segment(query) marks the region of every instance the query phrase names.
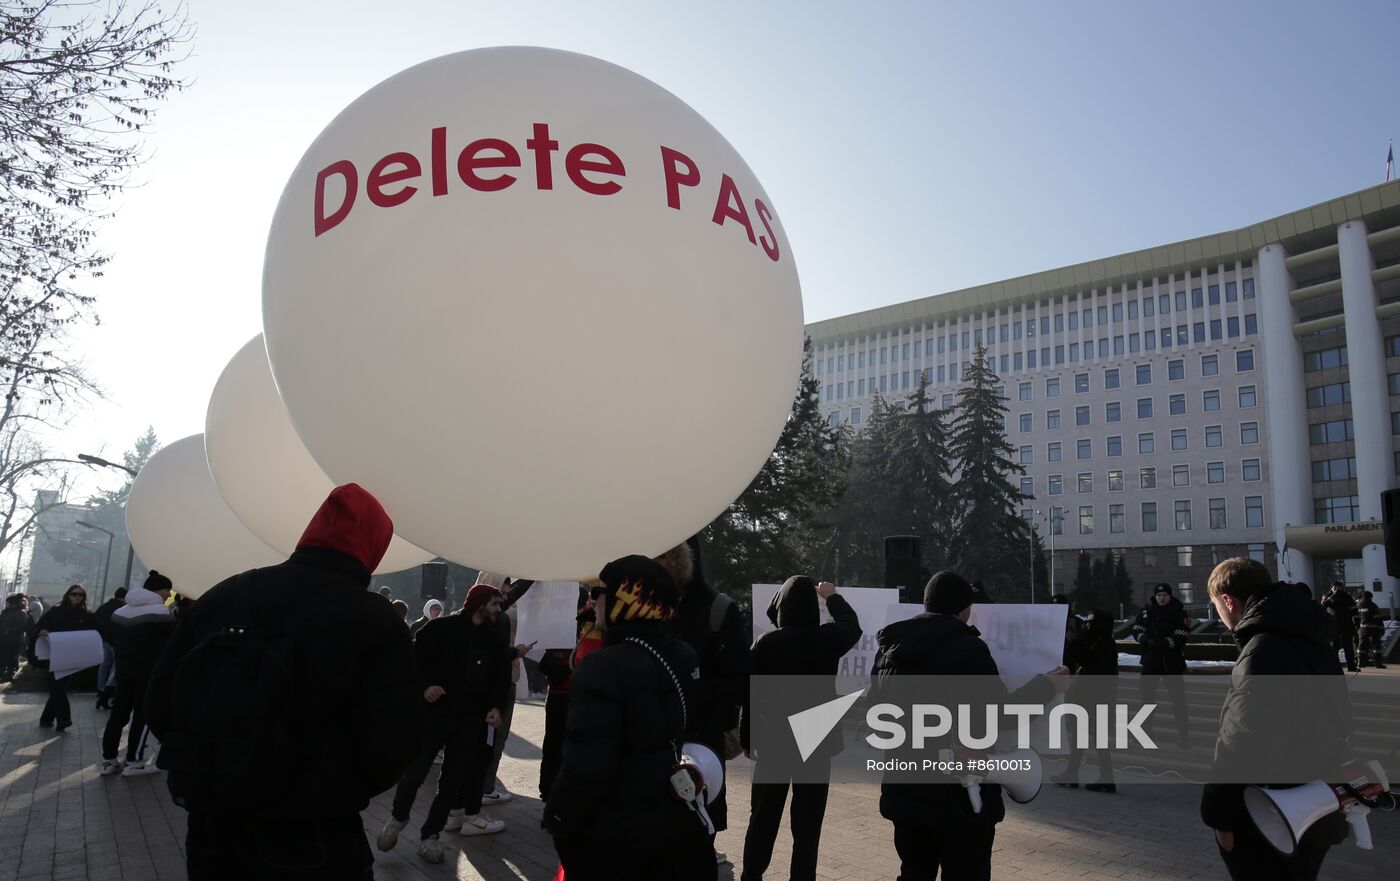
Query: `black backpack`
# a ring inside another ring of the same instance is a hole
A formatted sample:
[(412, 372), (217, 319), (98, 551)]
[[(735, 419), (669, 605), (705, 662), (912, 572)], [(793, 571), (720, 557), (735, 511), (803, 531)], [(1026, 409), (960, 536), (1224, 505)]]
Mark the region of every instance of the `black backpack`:
[(168, 784), (174, 803), (193, 812), (241, 813), (273, 805), (285, 807), (284, 797), (298, 771), (296, 652), (293, 619), (274, 620), (276, 604), (259, 604), (253, 599), (258, 587), (250, 572), (244, 572), (235, 584), (247, 594), (248, 610), (244, 623), (226, 625), (203, 639), (177, 663), (173, 684), (172, 721), (158, 754), (157, 765), (168, 772)]

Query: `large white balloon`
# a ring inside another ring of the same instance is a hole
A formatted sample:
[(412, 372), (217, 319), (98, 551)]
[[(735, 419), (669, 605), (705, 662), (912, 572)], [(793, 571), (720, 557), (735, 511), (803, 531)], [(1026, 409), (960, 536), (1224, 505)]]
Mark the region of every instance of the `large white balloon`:
[[(205, 449), (213, 479), (228, 507), (255, 536), (281, 553), (290, 555), (310, 520), (335, 485), (314, 461), (297, 435), (278, 395), (268, 363), (261, 333), (239, 350), (226, 366), (214, 388), (206, 415)], [(376, 572), (398, 572), (431, 560), (435, 555), (395, 536)]]
[(126, 506), (126, 524), (132, 545), (144, 564), (172, 578), (177, 593), (196, 598), (225, 578), (250, 568), (275, 564), (285, 558), (255, 537), (236, 517), (221, 498), (206, 463), (203, 435), (192, 435), (169, 444), (152, 455), (131, 485)]
[(610, 63), (562, 51), (516, 47), (463, 51), (410, 68), (369, 90), (334, 119), (307, 151), (285, 188), (270, 231), (263, 276), (264, 331), (277, 388), (306, 447), (333, 480), (360, 480), (380, 498), (404, 537), (467, 565), (545, 579), (575, 579), (626, 553), (657, 554), (702, 528), (744, 490), (773, 448), (790, 408), (800, 365), (803, 328), (798, 272), (772, 202), (737, 151), (695, 111), (655, 83)]

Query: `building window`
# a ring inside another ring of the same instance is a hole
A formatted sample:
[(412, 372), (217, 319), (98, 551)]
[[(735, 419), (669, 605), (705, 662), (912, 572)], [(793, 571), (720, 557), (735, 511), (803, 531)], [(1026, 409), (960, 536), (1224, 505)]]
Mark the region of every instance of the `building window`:
[(1237, 372), (1250, 372), (1254, 370), (1254, 352), (1251, 348), (1247, 350), (1241, 350), (1236, 352), (1236, 368)]
[(1085, 426), (1090, 424), (1090, 408), (1086, 405), (1076, 407), (1075, 416), (1077, 426)]
[(1023, 382), (1019, 384), (1019, 401), (1031, 401), (1033, 398), (1032, 383), (1028, 382)]
[(1192, 528), (1191, 515), (1191, 504), (1190, 500), (1178, 500), (1174, 502), (1175, 508), (1175, 529), (1178, 531), (1190, 531)]
[(1119, 368), (1111, 368), (1104, 371), (1104, 385), (1105, 389), (1116, 389), (1120, 387)]
[(1351, 402), (1351, 391), (1349, 382), (1342, 382), (1308, 388), (1306, 392), (1307, 408), (1313, 408), (1339, 405)]
[(1111, 423), (1121, 421), (1121, 402), (1108, 402), (1105, 406), (1106, 421)]
[(1048, 479), (1048, 491), (1049, 495), (1058, 495), (1063, 494), (1063, 475), (1051, 475)]
[(1303, 356), (1305, 372), (1314, 372), (1347, 366), (1349, 362), (1347, 346), (1341, 346), (1317, 351), (1305, 352)]
[(1214, 447), (1219, 447), (1223, 445), (1223, 431), (1221, 426), (1218, 425), (1214, 426), (1207, 426), (1205, 429), (1205, 445), (1207, 448)]
[(1188, 448), (1187, 429), (1175, 429), (1171, 431), (1170, 442), (1171, 449), (1175, 451), (1180, 450), (1185, 450)]
[(1029, 413), (1019, 414), (1018, 421), (1020, 432), (1029, 432), (1033, 430), (1033, 415)]
[(1079, 534), (1084, 535), (1094, 535), (1094, 510), (1093, 506), (1080, 506), (1079, 511)]
[(1259, 443), (1258, 422), (1247, 422), (1241, 424), (1241, 443), (1246, 445)]
[(1246, 481), (1257, 481), (1261, 480), (1261, 460), (1256, 458), (1242, 460), (1242, 479)]
[(1030, 498), (1034, 498), (1034, 479), (1030, 477), (1022, 477), (1020, 483), (1020, 489), (1023, 496)]
[(1335, 480), (1356, 479), (1356, 461), (1354, 457), (1344, 457), (1312, 462), (1312, 473), (1314, 482), (1325, 482)]
[(1081, 494), (1091, 494), (1093, 491), (1093, 476), (1092, 472), (1080, 472), (1077, 476), (1077, 492)]
[(1112, 457), (1121, 457), (1123, 453), (1122, 440), (1121, 436), (1116, 435), (1114, 436), (1108, 436), (1106, 440), (1107, 456)]
[(1158, 528), (1157, 502), (1143, 502), (1141, 505), (1141, 528), (1143, 532), (1156, 532)]
[(1146, 385), (1151, 383), (1152, 379), (1152, 371), (1151, 364), (1141, 364), (1136, 366), (1136, 385)]
[(1110, 470), (1108, 473), (1108, 490), (1112, 492), (1124, 490), (1124, 472), (1121, 470)]
[(1356, 522), (1359, 518), (1359, 503), (1357, 495), (1315, 499), (1315, 522), (1319, 524), (1343, 523)]
[(1060, 507), (1052, 507), (1050, 515), (1051, 527), (1051, 535), (1058, 536), (1063, 535), (1063, 523), (1064, 509)]
[(1226, 501), (1224, 498), (1213, 498), (1209, 500), (1209, 528), (1213, 530), (1219, 530), (1227, 528)]
[(1048, 444), (1048, 461), (1053, 462), (1057, 462), (1062, 460), (1062, 446), (1061, 442), (1052, 442)]
[(839, 411), (834, 411), (829, 414), (828, 421), (832, 427), (838, 427), (840, 424), (840, 415)]
[(1174, 394), (1169, 397), (1169, 411), (1170, 415), (1184, 415), (1186, 412), (1186, 403), (1184, 394)]
[(1057, 430), (1061, 428), (1061, 411), (1057, 409), (1047, 411), (1046, 417), (1047, 423), (1047, 429), (1052, 430)]
[(1247, 554), (1249, 558), (1261, 563), (1266, 563), (1265, 548), (1265, 544), (1249, 544), (1247, 547)]
[(1150, 419), (1153, 415), (1153, 398), (1141, 398), (1137, 400), (1137, 419)]
[(1109, 505), (1110, 533), (1119, 534), (1125, 532), (1125, 522), (1124, 505), (1120, 504)]
[(1184, 379), (1184, 359), (1174, 359), (1168, 361), (1169, 381), (1176, 381)]
[(1024, 465), (1033, 464), (1033, 447), (1030, 445), (1022, 445), (1020, 448), (1020, 464)]
[(1139, 474), (1139, 484), (1141, 489), (1155, 489), (1156, 485), (1156, 467), (1141, 467)]
[(1075, 390), (1076, 394), (1089, 392), (1090, 388), (1089, 373), (1080, 373), (1075, 375)]
[(1155, 435), (1152, 431), (1138, 434), (1138, 448), (1139, 454), (1150, 454), (1155, 452)]
[(1351, 419), (1309, 424), (1309, 431), (1310, 443), (1314, 445), (1329, 443), (1336, 443), (1354, 440), (1354, 427)]
[(1257, 406), (1257, 394), (1255, 385), (1239, 386), (1238, 393), (1239, 408), (1251, 408)]
[(1263, 500), (1263, 496), (1249, 496), (1245, 498), (1245, 527), (1263, 527), (1264, 523)]
[[(1156, 548), (1144, 548), (1142, 554), (1143, 564), (1144, 568), (1156, 568), (1158, 565), (1158, 554)], [(1154, 515), (1154, 523), (1155, 521), (1155, 513)]]
[(1081, 439), (1077, 441), (1077, 458), (1082, 460), (1092, 458), (1092, 443), (1090, 439)]
[(1207, 470), (1207, 480), (1208, 484), (1223, 484), (1225, 481), (1225, 468), (1223, 462), (1208, 462), (1206, 466)]
[(861, 424), (862, 416), (862, 409), (859, 407), (854, 407), (851, 409), (850, 424), (854, 426)]
[(1211, 355), (1205, 355), (1201, 357), (1202, 376), (1214, 376), (1219, 374), (1218, 356), (1213, 354)]
[(1221, 399), (1219, 390), (1207, 390), (1203, 392), (1203, 409), (1207, 412), (1214, 412), (1221, 410)]
[(954, 396), (951, 394), (944, 394), (942, 397), (941, 409), (946, 410), (952, 409), (954, 405)]
[(1060, 380), (1057, 378), (1050, 378), (1046, 380), (1046, 397), (1056, 397), (1060, 396)]
[(1172, 486), (1177, 487), (1188, 486), (1190, 482), (1189, 477), (1189, 466), (1184, 464), (1172, 465)]

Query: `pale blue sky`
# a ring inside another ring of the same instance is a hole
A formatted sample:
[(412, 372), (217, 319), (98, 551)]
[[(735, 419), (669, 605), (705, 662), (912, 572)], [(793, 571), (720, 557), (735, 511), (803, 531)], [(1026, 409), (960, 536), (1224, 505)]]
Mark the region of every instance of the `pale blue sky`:
[(442, 53), (497, 44), (544, 45), (592, 54), (632, 69), (660, 83), (707, 117), (745, 157), (777, 205), (799, 266), (809, 321), (1233, 228), (1379, 183), (1388, 140), (1400, 134), (1400, 6), (1394, 3), (1117, 3), (557, 2), (191, 2), (198, 35), (183, 73), (196, 82), (161, 109), (148, 141), (153, 157), (100, 241), (116, 258), (104, 279), (91, 285), (104, 323), (75, 340), (110, 399), (79, 414), (63, 443), (117, 454), (149, 423), (166, 442), (201, 430), (209, 392), (228, 358), (260, 328), (258, 278), (268, 222), (287, 175), (321, 127), (360, 93), (401, 69)]

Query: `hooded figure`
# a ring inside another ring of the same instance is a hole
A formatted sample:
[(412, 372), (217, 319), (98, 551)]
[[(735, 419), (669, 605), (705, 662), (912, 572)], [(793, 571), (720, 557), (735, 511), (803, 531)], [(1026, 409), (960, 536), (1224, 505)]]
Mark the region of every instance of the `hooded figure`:
[[(147, 723), (163, 744), (158, 763), (170, 772), (170, 787), (178, 802), (190, 805), (186, 851), (190, 881), (209, 879), (338, 879), (371, 877), (372, 858), (359, 814), (372, 798), (395, 784), (422, 741), (423, 715), (408, 632), (384, 598), (365, 590), (393, 535), (393, 523), (375, 498), (356, 484), (335, 488), (317, 511), (287, 562), (230, 577), (207, 591), (182, 617), (152, 676), (147, 703)], [(254, 691), (229, 678), (250, 658), (268, 661), (267, 674), (289, 697), (281, 712), (267, 715), (281, 751), (254, 755), (241, 780), (241, 800), (257, 804), (254, 810), (205, 798), (207, 787), (222, 786), (235, 758), (248, 753), (247, 742), (220, 747), (219, 732), (200, 727), (264, 715)]]
[[(115, 610), (107, 627), (107, 636), (114, 649), (117, 677), (115, 702), (103, 733), (100, 774), (109, 775), (120, 772), (126, 777), (158, 772), (158, 768), (145, 762), (146, 735), (145, 702), (148, 681), (176, 626), (174, 615), (166, 603), (173, 587), (169, 578), (152, 569), (142, 588), (135, 588), (125, 593), (125, 603)], [(117, 759), (121, 733), (129, 718), (131, 723), (127, 747), (125, 769)]]
[[(780, 588), (769, 607), (768, 616), (778, 628), (761, 636), (751, 650), (752, 675), (806, 675), (832, 678), (831, 698), (836, 696), (834, 680), (842, 657), (859, 642), (862, 632), (857, 614), (831, 583), (817, 583), (808, 576), (792, 576)], [(760, 879), (768, 868), (788, 793), (788, 782), (753, 782), (752, 787), (752, 812), (745, 839), (742, 879)], [(794, 881), (815, 881), (821, 830), (829, 790), (828, 784), (792, 784), (791, 826), (794, 844), (789, 876)], [(840, 730), (835, 728), (807, 760), (807, 765), (828, 761), (841, 749)], [(746, 702), (742, 718), (741, 741), (746, 753), (751, 752), (752, 714), (763, 709)], [(824, 598), (833, 622), (820, 624), (820, 601)], [(758, 724), (785, 731), (784, 721), (763, 718)], [(779, 757), (779, 761), (797, 763), (795, 755)], [(784, 747), (790, 742), (783, 736)]]
[(681, 599), (670, 573), (654, 560), (632, 555), (607, 564), (600, 576), (605, 586), (595, 608), (595, 619), (604, 630), (605, 645), (582, 660), (572, 676), (562, 762), (545, 807), (544, 824), (552, 836), (569, 881), (612, 881), (619, 878), (651, 881), (712, 881), (718, 876), (713, 847), (701, 820), (668, 791), (668, 782), (679, 760), (679, 749), (696, 708), (697, 659), (693, 650), (670, 632)]
[(410, 625), (410, 635), (415, 636), (429, 622), (441, 616), (444, 611), (445, 607), (441, 600), (432, 598), (425, 603), (422, 610), (422, 616)]

